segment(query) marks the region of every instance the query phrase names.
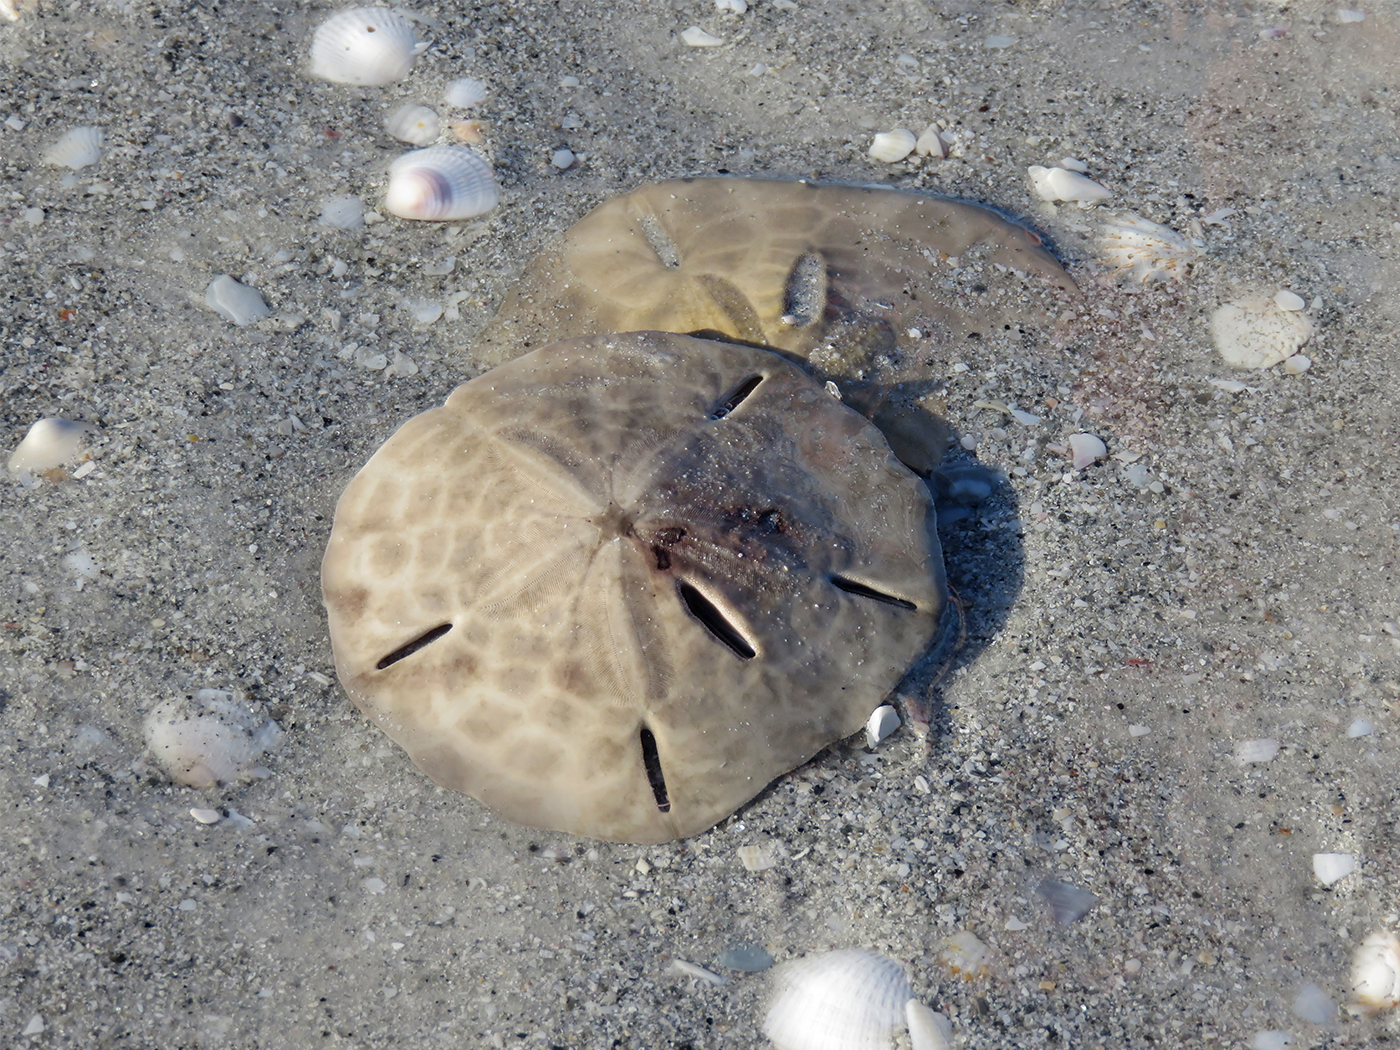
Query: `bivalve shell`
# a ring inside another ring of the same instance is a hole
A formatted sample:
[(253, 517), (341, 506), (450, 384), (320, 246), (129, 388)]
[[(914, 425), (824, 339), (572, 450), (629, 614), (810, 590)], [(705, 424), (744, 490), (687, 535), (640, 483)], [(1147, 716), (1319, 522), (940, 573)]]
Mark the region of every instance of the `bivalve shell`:
[(1358, 948), (1353, 956), (1352, 975), (1352, 998), (1360, 1006), (1371, 1013), (1400, 1006), (1400, 941), (1394, 934), (1382, 931), (1369, 935)]
[(8, 460), (8, 469), (13, 472), (27, 471), (39, 473), (58, 467), (77, 458), (84, 443), (97, 430), (92, 424), (55, 417), (38, 419), (30, 428)]
[(905, 1005), (912, 997), (912, 990), (902, 967), (890, 957), (864, 950), (842, 950), (803, 958), (775, 970), (773, 991), (762, 1030), (780, 1050), (888, 1050), (893, 1029), (905, 1022)]
[(427, 146), (436, 140), (440, 132), (440, 122), (435, 112), (430, 108), (414, 103), (408, 103), (398, 108), (385, 119), (385, 130), (395, 139), (418, 146)]
[(1260, 369), (1270, 367), (1295, 355), (1313, 334), (1313, 326), (1306, 313), (1280, 309), (1272, 299), (1245, 298), (1222, 305), (1212, 312), (1210, 319), (1211, 336), (1217, 351), (1228, 364), (1241, 368)]
[(1035, 193), (1044, 201), (1059, 201), (1091, 202), (1112, 197), (1112, 191), (1081, 173), (1059, 167), (1047, 168), (1040, 166), (1030, 166), (1028, 170)]
[(363, 86), (382, 86), (395, 82), (407, 74), (417, 56), (428, 44), (417, 41), (412, 22), (396, 12), (382, 7), (360, 7), (333, 14), (316, 29), (311, 41), (308, 70), (312, 76), (338, 83)]
[(952, 1032), (950, 1023), (946, 1015), (934, 1011), (916, 999), (910, 999), (905, 1005), (906, 1021), (909, 1032), (912, 1050), (948, 1050), (951, 1046)]
[(104, 133), (99, 127), (81, 126), (70, 130), (47, 148), (43, 155), (43, 162), (52, 167), (65, 167), (76, 170), (95, 164), (101, 159)]
[(1173, 279), (1182, 282), (1188, 270), (1204, 254), (1201, 247), (1167, 227), (1136, 215), (1128, 214), (1113, 217), (1098, 228), (1097, 244), (1103, 260), (1114, 268), (1113, 276), (1116, 280), (1125, 278), (1143, 283)]
[(462, 147), (440, 146), (407, 153), (392, 163), (384, 204), (388, 211), (402, 218), (429, 221), (452, 221), (478, 216), (492, 209), (499, 201), (499, 191), (489, 164), (476, 153)]
[(471, 78), (463, 78), (454, 81), (447, 85), (444, 95), (444, 100), (448, 105), (459, 108), (470, 108), (480, 104), (487, 98), (488, 92), (487, 85), (482, 81)]
[(876, 134), (867, 154), (873, 159), (888, 163), (894, 163), (904, 159), (915, 149), (918, 140), (912, 132), (903, 128), (897, 128), (890, 131)]

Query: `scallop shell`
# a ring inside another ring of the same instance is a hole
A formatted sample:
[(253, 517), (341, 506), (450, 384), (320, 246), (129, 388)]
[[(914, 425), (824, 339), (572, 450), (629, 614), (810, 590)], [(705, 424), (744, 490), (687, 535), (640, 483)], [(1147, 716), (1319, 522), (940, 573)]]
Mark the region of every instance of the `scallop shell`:
[(428, 44), (417, 41), (412, 22), (396, 12), (384, 7), (362, 7), (339, 12), (332, 15), (317, 28), (311, 40), (308, 69), (312, 76), (338, 83), (366, 86), (382, 86), (395, 82), (407, 74), (417, 56)]
[(99, 127), (79, 126), (68, 131), (44, 151), (43, 162), (51, 167), (65, 167), (76, 170), (98, 163), (101, 157), (104, 132)]
[(1027, 169), (1037, 196), (1046, 201), (1063, 201), (1092, 202), (1112, 196), (1112, 191), (1084, 175), (1061, 167), (1046, 168), (1041, 166), (1032, 166)]
[(414, 103), (408, 103), (398, 108), (385, 119), (385, 129), (393, 138), (418, 146), (427, 146), (436, 140), (440, 132), (440, 122), (435, 112), (428, 107)]
[(916, 148), (917, 140), (913, 133), (903, 128), (897, 128), (890, 131), (876, 134), (867, 154), (873, 159), (888, 163), (894, 163), (904, 159)]
[(1097, 241), (1103, 260), (1114, 268), (1113, 277), (1118, 280), (1126, 277), (1143, 283), (1173, 279), (1183, 281), (1188, 270), (1204, 253), (1201, 247), (1167, 227), (1135, 215), (1128, 214), (1114, 217), (1100, 226)]
[(499, 191), (488, 163), (475, 153), (462, 147), (441, 146), (409, 152), (391, 164), (389, 185), (385, 197), (385, 207), (393, 214), (406, 219), (434, 221), (449, 221), (469, 218), (483, 214), (498, 203)]
[(1258, 369), (1267, 368), (1292, 357), (1313, 335), (1313, 326), (1307, 315), (1301, 312), (1280, 310), (1272, 299), (1244, 298), (1221, 306), (1211, 313), (1210, 326), (1213, 343), (1221, 357), (1235, 367)]
[(1381, 931), (1368, 936), (1358, 948), (1353, 956), (1352, 977), (1352, 999), (1363, 1008), (1374, 1013), (1400, 1005), (1400, 940), (1392, 933)]
[(775, 970), (773, 991), (762, 1030), (780, 1050), (889, 1050), (892, 1031), (905, 1022), (905, 1005), (912, 997), (912, 990), (902, 967), (890, 957), (864, 950), (844, 950), (806, 957)]
[(471, 78), (463, 78), (454, 81), (447, 85), (444, 94), (444, 100), (448, 105), (459, 108), (469, 108), (478, 105), (486, 99), (488, 92), (487, 85), (482, 81)]

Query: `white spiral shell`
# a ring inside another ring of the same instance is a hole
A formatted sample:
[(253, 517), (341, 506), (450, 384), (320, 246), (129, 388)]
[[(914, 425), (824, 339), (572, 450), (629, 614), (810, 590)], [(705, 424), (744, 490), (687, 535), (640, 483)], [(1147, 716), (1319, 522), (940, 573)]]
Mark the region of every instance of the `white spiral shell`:
[(428, 107), (414, 103), (407, 103), (397, 109), (385, 119), (385, 127), (388, 133), (396, 139), (418, 146), (426, 146), (436, 140), (440, 132), (440, 122), (435, 112)]
[(888, 1050), (893, 1030), (905, 1023), (905, 1007), (913, 993), (902, 966), (890, 957), (864, 950), (843, 950), (807, 957), (785, 965), (774, 972), (774, 988), (762, 1030), (782, 1050)]
[(412, 22), (396, 12), (382, 7), (361, 7), (335, 13), (317, 28), (311, 40), (308, 69), (312, 76), (338, 83), (366, 86), (382, 86), (395, 82), (407, 74), (418, 54), (429, 45), (417, 41)]
[(76, 170), (95, 164), (101, 158), (104, 133), (100, 127), (80, 126), (69, 130), (45, 150), (42, 158), (45, 164), (54, 167), (65, 167)]
[(392, 163), (384, 204), (389, 212), (402, 218), (432, 221), (451, 221), (479, 216), (492, 208), (499, 202), (499, 191), (489, 164), (473, 151), (462, 147), (438, 146), (406, 153)]

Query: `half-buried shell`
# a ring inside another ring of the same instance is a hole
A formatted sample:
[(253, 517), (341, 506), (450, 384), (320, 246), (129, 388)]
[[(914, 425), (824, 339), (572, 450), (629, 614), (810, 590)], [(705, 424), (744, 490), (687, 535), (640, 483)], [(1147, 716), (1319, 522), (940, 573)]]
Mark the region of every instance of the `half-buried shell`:
[(478, 216), (492, 209), (499, 201), (499, 191), (489, 164), (477, 154), (466, 148), (450, 146), (438, 146), (410, 152), (400, 157), (391, 165), (389, 183), (384, 202), (388, 211), (402, 218), (431, 221), (454, 221)]
[(429, 44), (417, 41), (412, 22), (396, 12), (382, 7), (362, 7), (334, 13), (315, 30), (310, 46), (308, 70), (312, 76), (338, 83), (363, 86), (383, 86), (403, 78), (409, 71), (415, 59)]

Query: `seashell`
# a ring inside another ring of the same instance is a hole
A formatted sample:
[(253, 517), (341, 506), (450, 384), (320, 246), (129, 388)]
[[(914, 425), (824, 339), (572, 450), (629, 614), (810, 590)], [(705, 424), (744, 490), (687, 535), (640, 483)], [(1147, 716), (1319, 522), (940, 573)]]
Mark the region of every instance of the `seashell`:
[(440, 124), (436, 113), (430, 108), (414, 103), (408, 103), (398, 108), (385, 119), (385, 129), (393, 138), (418, 146), (426, 146), (436, 140), (440, 131)]
[(947, 938), (938, 956), (939, 962), (953, 974), (969, 980), (986, 975), (988, 971), (987, 960), (989, 953), (987, 945), (969, 931), (962, 931)]
[(1062, 925), (1069, 925), (1081, 918), (1098, 903), (1098, 898), (1092, 892), (1069, 883), (1055, 880), (1044, 880), (1037, 885), (1036, 890), (1047, 902), (1056, 921)]
[(222, 782), (233, 782), (243, 773), (258, 775), (251, 767), (264, 753), (277, 747), (282, 737), (282, 729), (245, 703), (242, 696), (231, 691), (203, 688), (192, 697), (167, 700), (152, 710), (145, 720), (144, 731), (146, 743), (159, 764), (178, 784), (198, 788), (210, 787)]
[(1302, 297), (1291, 291), (1281, 288), (1274, 297), (1274, 303), (1281, 310), (1289, 312), (1296, 312), (1303, 311), (1306, 307), (1306, 302)]
[(479, 104), (485, 100), (488, 94), (487, 85), (482, 81), (471, 78), (461, 78), (450, 83), (445, 90), (444, 99), (448, 105), (459, 108), (470, 108)]
[(407, 153), (393, 162), (384, 204), (388, 211), (402, 218), (431, 221), (449, 221), (469, 218), (486, 213), (498, 203), (499, 191), (488, 163), (475, 153), (462, 147), (440, 146)]
[(888, 1050), (893, 1029), (905, 1021), (905, 1005), (912, 997), (912, 990), (902, 967), (887, 956), (864, 950), (843, 950), (807, 957), (775, 969), (773, 988), (762, 1030), (780, 1050)]
[(915, 152), (922, 156), (932, 156), (941, 159), (946, 159), (948, 155), (948, 143), (941, 137), (939, 128), (935, 125), (930, 125), (917, 138), (915, 144)]
[(900, 718), (893, 707), (889, 705), (882, 705), (874, 710), (867, 723), (866, 728), (867, 746), (871, 748), (875, 747), (894, 732), (901, 724)]
[(1036, 194), (1043, 200), (1089, 202), (1105, 199), (1112, 196), (1112, 191), (1081, 173), (1060, 167), (1047, 168), (1039, 166), (1030, 166), (1028, 170)]
[(104, 133), (100, 127), (80, 126), (69, 130), (45, 150), (42, 158), (44, 163), (52, 167), (65, 167), (76, 170), (95, 164), (101, 159)]
[(1244, 763), (1261, 763), (1270, 761), (1276, 757), (1280, 750), (1280, 741), (1273, 738), (1261, 738), (1241, 741), (1236, 745), (1235, 754), (1237, 761)]
[(721, 14), (730, 13), (737, 15), (744, 15), (748, 9), (747, 0), (715, 0), (715, 5), (717, 12)]
[(777, 866), (781, 849), (781, 844), (769, 841), (745, 845), (738, 848), (736, 852), (742, 864), (746, 870), (753, 872), (769, 870)]
[(1237, 367), (1258, 369), (1270, 367), (1293, 356), (1313, 335), (1313, 326), (1307, 315), (1301, 312), (1281, 310), (1272, 299), (1244, 298), (1218, 307), (1210, 316), (1211, 335), (1217, 351), (1227, 363)]
[(1187, 271), (1204, 253), (1201, 247), (1167, 227), (1135, 215), (1128, 214), (1114, 217), (1100, 226), (1097, 241), (1103, 260), (1114, 268), (1113, 277), (1118, 280), (1124, 276), (1145, 283), (1156, 280), (1184, 280)]
[(86, 438), (97, 429), (91, 424), (54, 417), (38, 419), (29, 429), (8, 460), (8, 470), (17, 473), (24, 471), (41, 473), (61, 466), (77, 457)]
[(720, 952), (716, 958), (717, 964), (722, 967), (743, 972), (759, 972), (770, 968), (774, 963), (773, 957), (760, 945), (742, 943), (729, 946)]
[(915, 149), (918, 140), (908, 129), (898, 128), (889, 131), (876, 134), (867, 154), (873, 159), (888, 163), (894, 163), (904, 159)]
[(244, 326), (267, 316), (271, 311), (257, 290), (241, 283), (226, 274), (216, 278), (206, 287), (205, 303), (227, 320), (239, 326)]
[(560, 170), (566, 170), (576, 162), (577, 157), (572, 151), (567, 148), (561, 148), (552, 152), (551, 157), (551, 166)]
[(1105, 444), (1101, 439), (1094, 435), (1086, 433), (1076, 433), (1068, 439), (1069, 448), (1071, 453), (1073, 468), (1077, 470), (1087, 467), (1107, 456), (1107, 449)]
[(364, 206), (360, 199), (353, 195), (336, 195), (321, 200), (319, 221), (321, 224), (342, 229), (355, 229), (363, 226)]
[(363, 7), (337, 12), (320, 24), (314, 33), (310, 44), (308, 70), (312, 76), (338, 83), (365, 86), (382, 86), (395, 82), (407, 74), (415, 59), (429, 44), (417, 41), (412, 22), (395, 11), (381, 7)]
[(952, 1039), (951, 1025), (946, 1015), (936, 1012), (912, 997), (905, 1005), (905, 1014), (912, 1050), (950, 1050)]
[(1394, 934), (1383, 931), (1369, 935), (1354, 953), (1352, 967), (1352, 999), (1365, 1010), (1375, 1012), (1400, 1006), (1400, 941)]
[(1285, 359), (1281, 366), (1284, 373), (1290, 375), (1300, 375), (1308, 370), (1312, 363), (1311, 359), (1300, 353)]
[(681, 41), (690, 47), (714, 47), (724, 44), (723, 39), (715, 36), (697, 26), (691, 26), (680, 33)]
[(1324, 886), (1330, 886), (1351, 874), (1356, 868), (1355, 856), (1344, 853), (1318, 853), (1313, 855), (1313, 867), (1315, 875)]

